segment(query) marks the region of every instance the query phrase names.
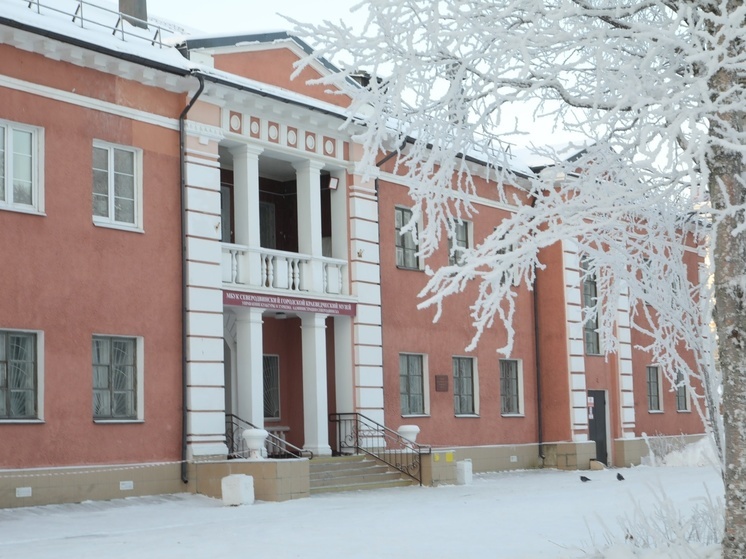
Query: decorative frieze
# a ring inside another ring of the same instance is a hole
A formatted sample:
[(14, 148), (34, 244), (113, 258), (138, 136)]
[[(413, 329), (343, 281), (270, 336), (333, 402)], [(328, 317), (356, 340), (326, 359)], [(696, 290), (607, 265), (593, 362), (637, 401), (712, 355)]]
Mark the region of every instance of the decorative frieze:
[(264, 142), (302, 151), (306, 154), (310, 153), (337, 160), (344, 161), (349, 154), (349, 144), (343, 140), (327, 135), (321, 135), (315, 131), (305, 130), (277, 121), (242, 113), (227, 109), (223, 109), (224, 111), (222, 119), (224, 132), (238, 135)]

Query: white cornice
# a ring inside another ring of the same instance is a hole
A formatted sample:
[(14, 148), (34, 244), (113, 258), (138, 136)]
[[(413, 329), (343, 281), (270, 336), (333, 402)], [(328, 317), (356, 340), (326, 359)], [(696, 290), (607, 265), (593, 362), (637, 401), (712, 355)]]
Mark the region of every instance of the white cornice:
[(225, 133), (218, 127), (205, 124), (190, 120), (185, 121), (185, 130), (190, 135), (202, 137), (220, 142), (225, 138)]
[(174, 93), (183, 93), (194, 89), (194, 79), (188, 76), (181, 76), (132, 62), (79, 46), (70, 44), (23, 30), (0, 26), (0, 43), (43, 56), (52, 60), (69, 63), (77, 66), (91, 69), (132, 80), (147, 86), (158, 87)]

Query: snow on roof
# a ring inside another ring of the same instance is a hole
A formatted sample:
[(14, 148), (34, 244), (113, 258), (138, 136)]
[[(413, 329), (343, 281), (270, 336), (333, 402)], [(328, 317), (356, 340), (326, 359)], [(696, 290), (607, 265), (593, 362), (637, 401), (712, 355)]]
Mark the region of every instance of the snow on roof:
[[(273, 85), (243, 77), (188, 60), (176, 47), (181, 44), (190, 48), (218, 48), (222, 46), (292, 41), (309, 54), (313, 50), (307, 43), (285, 31), (278, 31), (240, 35), (192, 35), (192, 30), (164, 18), (149, 17), (149, 27), (145, 29), (132, 25), (121, 17), (116, 5), (100, 0), (95, 3), (87, 0), (0, 0), (0, 24), (37, 34), (180, 75), (197, 73), (216, 83), (245, 90), (281, 101), (301, 105), (340, 118), (348, 118), (349, 112), (341, 107)], [(531, 173), (530, 167), (514, 154), (507, 153), (512, 162), (512, 170), (522, 173)], [(338, 68), (326, 59), (320, 58), (319, 62), (331, 72), (339, 72)], [(474, 152), (466, 154), (478, 161), (486, 162), (487, 154)]]
[(0, 0), (0, 23), (32, 32), (37, 34), (83, 46), (87, 46), (93, 50), (105, 51), (112, 55), (139, 59), (143, 63), (152, 66), (159, 66), (176, 73), (187, 74), (194, 66), (167, 42), (175, 33), (165, 28), (152, 25), (147, 29), (136, 27), (125, 21), (121, 20), (118, 12), (105, 5), (76, 0), (33, 0), (29, 1), (9, 0)]

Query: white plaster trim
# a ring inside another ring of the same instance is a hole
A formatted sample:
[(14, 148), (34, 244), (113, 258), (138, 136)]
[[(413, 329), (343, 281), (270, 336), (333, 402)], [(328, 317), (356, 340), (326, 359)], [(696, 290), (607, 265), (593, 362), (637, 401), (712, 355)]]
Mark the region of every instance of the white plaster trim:
[(202, 123), (192, 120), (187, 120), (185, 123), (185, 131), (190, 135), (213, 140), (220, 141), (225, 139), (226, 135), (222, 129), (218, 127)]
[(5, 76), (0, 76), (0, 86), (50, 99), (131, 119), (173, 130), (178, 130), (178, 119), (165, 117), (143, 111), (69, 92)]

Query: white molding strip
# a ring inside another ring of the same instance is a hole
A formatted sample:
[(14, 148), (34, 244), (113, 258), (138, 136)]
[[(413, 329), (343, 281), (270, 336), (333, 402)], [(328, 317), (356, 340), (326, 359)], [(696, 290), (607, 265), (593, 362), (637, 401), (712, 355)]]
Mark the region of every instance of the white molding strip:
[(6, 76), (0, 76), (0, 87), (11, 89), (66, 103), (154, 125), (173, 130), (178, 130), (178, 119), (166, 117), (140, 110), (126, 107), (113, 103), (96, 99), (78, 94), (57, 89), (51, 87), (33, 83)]

